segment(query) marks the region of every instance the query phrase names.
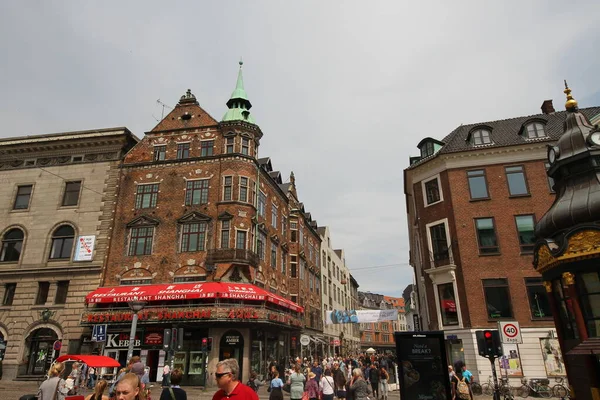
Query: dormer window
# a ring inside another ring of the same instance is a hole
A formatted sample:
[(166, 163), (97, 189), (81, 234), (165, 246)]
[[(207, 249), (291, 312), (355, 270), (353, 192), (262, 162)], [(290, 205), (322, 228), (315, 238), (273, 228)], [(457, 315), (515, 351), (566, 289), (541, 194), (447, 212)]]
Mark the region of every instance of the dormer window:
[(489, 130), (485, 129), (477, 129), (471, 133), (471, 144), (475, 146), (490, 144), (492, 143), (491, 137), (491, 133)]
[(421, 148), (421, 158), (427, 157), (433, 155), (434, 151), (434, 149), (433, 142), (426, 142)]
[(538, 122), (534, 122), (527, 125), (524, 133), (525, 133), (527, 139), (529, 139), (542, 138), (547, 136), (545, 132), (544, 126), (542, 123)]

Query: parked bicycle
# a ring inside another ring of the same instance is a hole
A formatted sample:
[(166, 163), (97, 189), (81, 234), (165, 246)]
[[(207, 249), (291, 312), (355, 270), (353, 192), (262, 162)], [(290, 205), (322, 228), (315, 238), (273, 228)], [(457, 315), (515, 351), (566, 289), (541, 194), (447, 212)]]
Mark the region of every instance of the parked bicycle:
[(475, 381), (474, 381), (470, 383), (471, 389), (472, 392), (474, 396), (479, 396), (483, 394), (483, 390), (482, 385)]
[(563, 399), (566, 398), (570, 398), (570, 391), (569, 387), (564, 384), (564, 378), (562, 377), (556, 377), (554, 381), (558, 383), (552, 387), (552, 392), (554, 396), (555, 397)]
[[(516, 389), (515, 387), (511, 387), (509, 383), (507, 378), (500, 378), (499, 389), (500, 395), (506, 398), (513, 398), (515, 393)], [(480, 385), (478, 385), (481, 389), (480, 395), (481, 394), (488, 396), (493, 396), (494, 390), (494, 383), (491, 376), (489, 376), (488, 381)], [(473, 394), (477, 395), (474, 388), (472, 387)]]
[(523, 398), (527, 397), (531, 394), (536, 394), (543, 398), (548, 398), (552, 396), (552, 391), (549, 385), (549, 380), (544, 378), (540, 379), (530, 379), (528, 383), (526, 378), (521, 379), (522, 385), (517, 391), (517, 395)]

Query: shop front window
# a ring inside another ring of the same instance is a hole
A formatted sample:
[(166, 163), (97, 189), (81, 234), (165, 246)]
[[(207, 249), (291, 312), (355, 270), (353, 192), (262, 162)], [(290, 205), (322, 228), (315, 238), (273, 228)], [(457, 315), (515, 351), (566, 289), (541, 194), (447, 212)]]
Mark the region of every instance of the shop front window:
[(464, 349), (463, 345), (462, 340), (458, 339), (451, 339), (446, 341), (447, 354), (449, 358), (449, 365), (454, 365), (455, 362), (459, 360), (464, 362), (465, 358), (464, 353)]
[(582, 311), (589, 337), (600, 337), (600, 277), (599, 272), (595, 271), (586, 273), (578, 274), (576, 276), (577, 292), (579, 292)]
[(439, 305), (442, 318), (442, 322), (443, 326), (459, 325), (459, 322), (457, 308), (453, 283), (447, 283), (438, 285), (438, 292), (440, 304)]

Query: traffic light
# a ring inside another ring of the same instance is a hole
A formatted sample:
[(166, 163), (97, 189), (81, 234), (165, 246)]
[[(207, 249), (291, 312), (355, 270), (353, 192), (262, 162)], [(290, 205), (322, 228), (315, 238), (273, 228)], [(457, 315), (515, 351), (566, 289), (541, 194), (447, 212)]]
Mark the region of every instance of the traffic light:
[(207, 351), (212, 351), (212, 347), (213, 339), (212, 337), (208, 337), (207, 344)]
[(177, 350), (181, 350), (183, 348), (184, 336), (184, 330), (183, 328), (179, 328), (177, 331), (177, 341), (176, 348)]
[(479, 355), (485, 357), (498, 357), (503, 355), (502, 346), (499, 333), (497, 330), (480, 330), (476, 332), (477, 342)]
[(163, 339), (163, 346), (165, 350), (169, 349), (171, 345), (171, 328), (166, 328), (165, 330), (164, 328)]
[(208, 338), (204, 337), (201, 342), (201, 348), (203, 352), (207, 351), (208, 343)]

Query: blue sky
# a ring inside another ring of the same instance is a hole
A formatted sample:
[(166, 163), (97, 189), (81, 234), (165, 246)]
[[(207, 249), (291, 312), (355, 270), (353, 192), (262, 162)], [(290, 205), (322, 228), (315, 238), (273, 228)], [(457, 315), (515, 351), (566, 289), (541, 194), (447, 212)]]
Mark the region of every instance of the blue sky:
[[(0, 46), (3, 60), (0, 67), (0, 116), (3, 122), (0, 136), (14, 136), (127, 125), (139, 137), (154, 126), (162, 111), (156, 99), (173, 106), (189, 87), (210, 115), (220, 120), (226, 109), (225, 103), (234, 87), (240, 55), (244, 60), (244, 77), (256, 121), (264, 132), (259, 156), (271, 156), (274, 167), (287, 177), (293, 169), (301, 199), (320, 225), (330, 225), (333, 245), (346, 251), (347, 263), (363, 289), (398, 297), (413, 278), (408, 264), (408, 243), (402, 173), (410, 155), (417, 155), (416, 144), (425, 136), (441, 139), (459, 124), (536, 114), (544, 99), (553, 99), (557, 111), (564, 108), (563, 79), (567, 79), (582, 107), (600, 104), (599, 66), (600, 1), (526, 1), (481, 2), (472, 0), (455, 2), (341, 1), (321, 2), (227, 1), (126, 1), (85, 2), (59, 1), (0, 2)], [(395, 265), (372, 269), (368, 266)]]

